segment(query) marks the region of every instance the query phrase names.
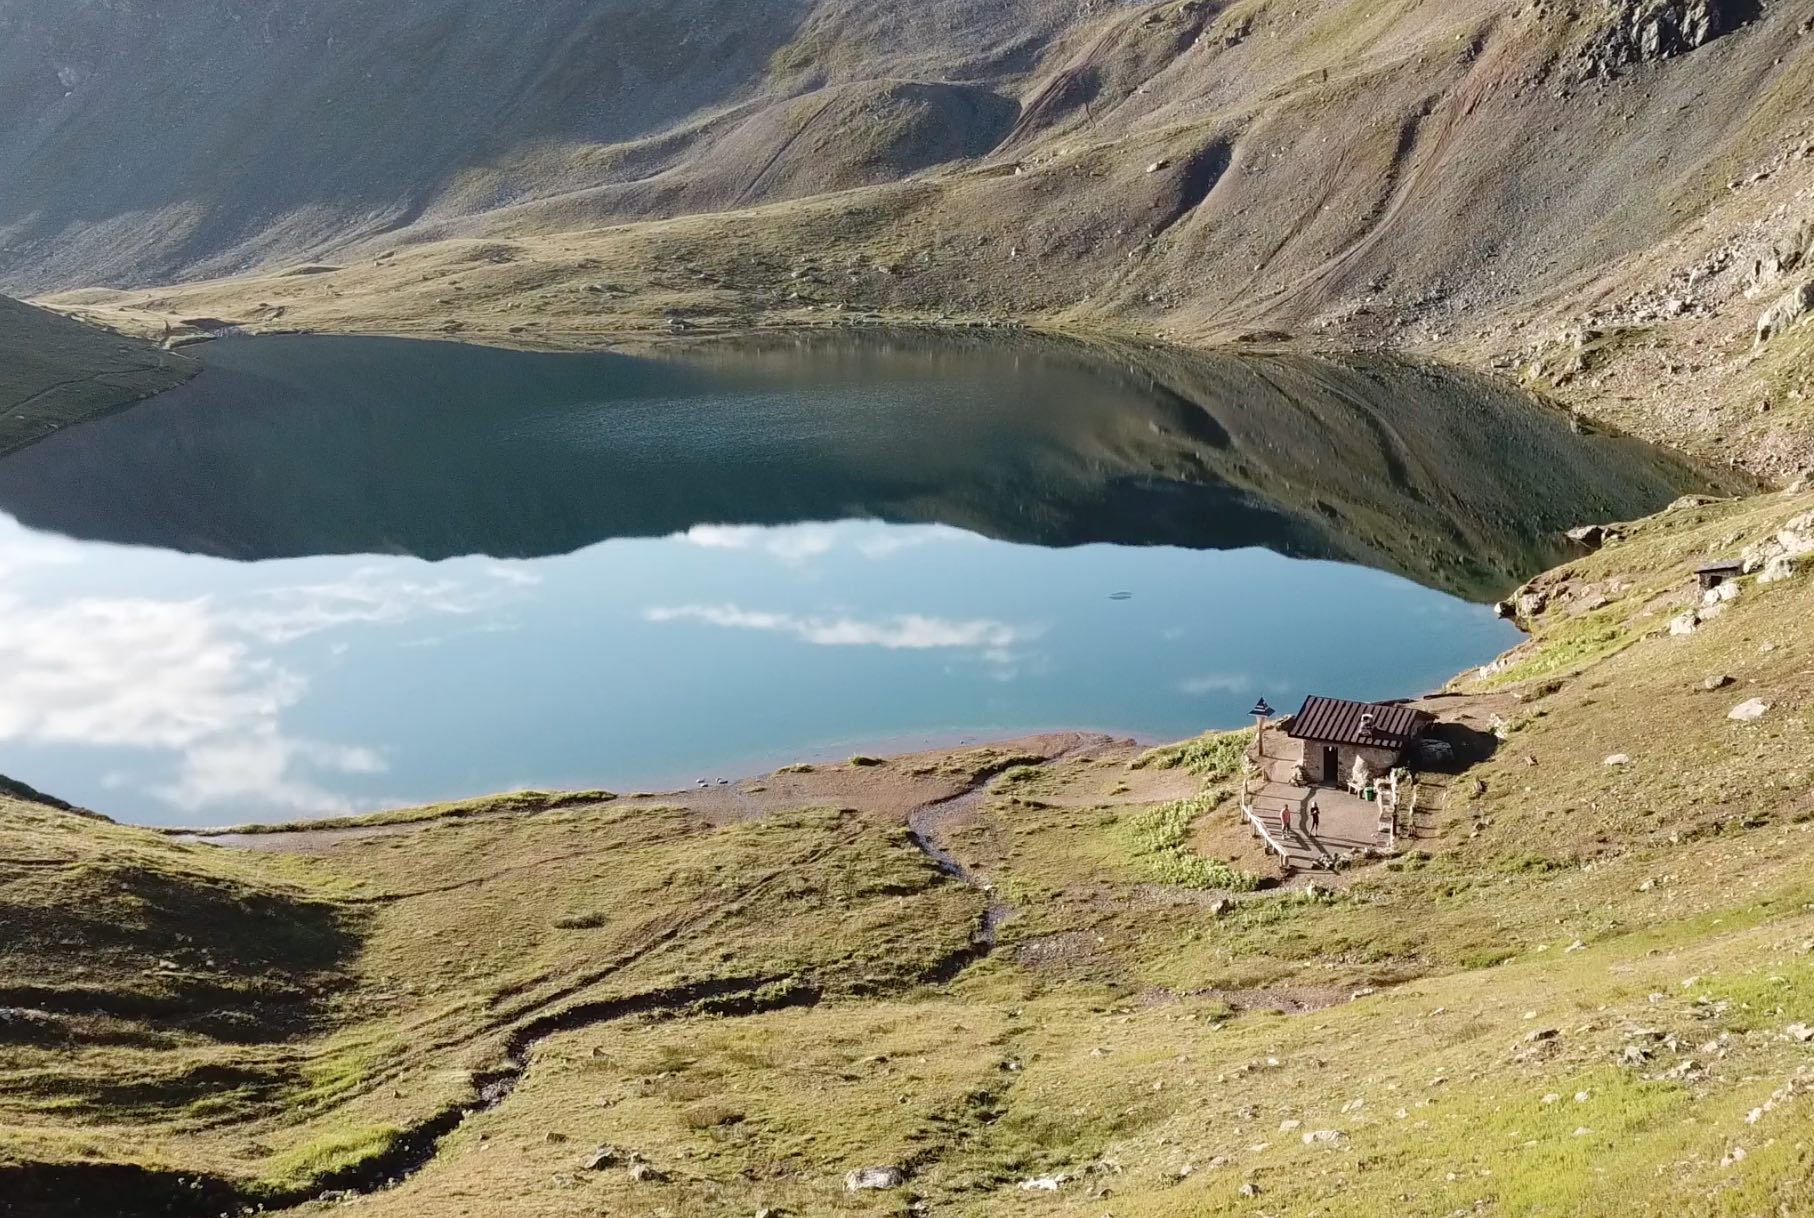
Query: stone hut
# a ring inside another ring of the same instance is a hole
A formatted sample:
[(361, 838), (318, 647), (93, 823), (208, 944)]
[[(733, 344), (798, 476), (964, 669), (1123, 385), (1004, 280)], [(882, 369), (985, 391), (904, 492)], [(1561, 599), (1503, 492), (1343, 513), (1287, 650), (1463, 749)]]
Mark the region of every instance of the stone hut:
[(1703, 591), (1709, 591), (1738, 578), (1744, 571), (1744, 563), (1738, 560), (1730, 560), (1711, 563), (1697, 568), (1695, 572), (1698, 585)]
[(1435, 720), (1431, 714), (1402, 705), (1357, 702), (1312, 695), (1307, 697), (1301, 709), (1283, 725), (1287, 736), (1301, 745), (1303, 771), (1311, 785), (1342, 787), (1348, 785), (1357, 758), (1365, 762), (1372, 775), (1381, 775), (1404, 763), (1406, 756)]

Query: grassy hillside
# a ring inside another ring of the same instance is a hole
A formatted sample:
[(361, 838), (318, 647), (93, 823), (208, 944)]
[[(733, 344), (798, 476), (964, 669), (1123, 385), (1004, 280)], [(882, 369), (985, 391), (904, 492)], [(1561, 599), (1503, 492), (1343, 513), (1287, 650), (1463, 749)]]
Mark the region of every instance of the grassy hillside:
[[(1424, 838), (1396, 860), (1277, 886), (1227, 800), (1227, 749), (1195, 747), (1142, 758), (1132, 746), (1088, 737), (775, 773), (728, 790), (567, 805), (513, 801), (199, 844), (11, 800), (0, 807), (1, 1072), (0, 1177), (18, 1213), (204, 1213), (400, 1179), (360, 1202), (372, 1214), (455, 1215), (509, 1195), (512, 1214), (896, 1213), (913, 1204), (957, 1214), (1253, 1212), (1447, 1215), (1799, 1213), (1814, 1203), (1804, 1125), (1813, 1114), (1814, 895), (1805, 870), (1814, 822), (1814, 631), (1805, 576), (1746, 589), (1690, 636), (1668, 632), (1705, 555), (1733, 553), (1814, 507), (1809, 492), (1676, 508), (1540, 581), (1533, 640), (1474, 683), (1499, 699), (1503, 742), (1455, 785)], [(872, 1165), (900, 1168), (900, 1187), (848, 1193), (845, 1173)], [(1727, 715), (1753, 697), (1769, 704), (1756, 721)], [(954, 861), (949, 875), (915, 841)]]
[(142, 341), (98, 329), (0, 296), (0, 455), (21, 448), (64, 426), (112, 410), (183, 382), (197, 370), (192, 361)]

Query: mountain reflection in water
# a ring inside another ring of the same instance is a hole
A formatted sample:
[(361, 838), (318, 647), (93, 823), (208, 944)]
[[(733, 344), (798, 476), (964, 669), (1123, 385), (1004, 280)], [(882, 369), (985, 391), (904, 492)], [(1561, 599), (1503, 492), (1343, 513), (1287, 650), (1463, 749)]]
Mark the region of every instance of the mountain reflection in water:
[(0, 510), (39, 530), (239, 559), (363, 553), (526, 558), (568, 553), (609, 538), (666, 536), (700, 524), (779, 524), (852, 518), (948, 524), (1000, 540), (1047, 546), (1105, 543), (1211, 549), (1262, 546), (1284, 555), (1364, 563), (1475, 601), (1490, 601), (1561, 556), (1566, 527), (1654, 511), (1697, 480), (1662, 451), (1629, 439), (1576, 434), (1565, 417), (1473, 374), (1376, 357), (1219, 356), (1059, 340), (900, 335), (818, 337), (701, 349), (683, 360), (521, 352), (430, 341), (304, 336), (224, 341), (196, 348), (208, 371), (185, 387), (22, 452), (0, 467)]

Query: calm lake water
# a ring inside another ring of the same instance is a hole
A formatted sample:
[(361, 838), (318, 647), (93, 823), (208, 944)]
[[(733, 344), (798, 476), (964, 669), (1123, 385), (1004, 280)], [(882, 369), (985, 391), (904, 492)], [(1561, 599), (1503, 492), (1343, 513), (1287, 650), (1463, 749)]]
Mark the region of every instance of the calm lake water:
[(1562, 554), (1559, 529), (1655, 509), (1695, 481), (1653, 448), (1587, 435), (1480, 379), (1385, 361), (1210, 357), (1066, 343), (896, 336), (715, 347), (663, 359), (516, 352), (397, 340), (303, 337), (219, 341), (196, 349), (207, 370), (187, 386), (0, 460), (0, 772), (72, 801), (143, 823), (198, 824), (346, 812), (524, 786), (662, 787), (748, 773), (789, 760), (1058, 727), (1094, 727), (1165, 739), (1240, 722), (1259, 695), (1286, 709), (1308, 691), (1373, 698), (1429, 688), (1517, 641), (1485, 603)]

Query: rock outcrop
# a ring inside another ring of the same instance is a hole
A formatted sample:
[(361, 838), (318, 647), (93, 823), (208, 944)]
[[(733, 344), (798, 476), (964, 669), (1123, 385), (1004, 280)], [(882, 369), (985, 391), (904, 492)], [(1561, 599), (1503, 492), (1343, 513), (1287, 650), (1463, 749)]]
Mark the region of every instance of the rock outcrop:
[(1795, 228), (1776, 239), (1764, 253), (1753, 261), (1750, 287), (1745, 291), (1748, 298), (1761, 294), (1783, 278), (1809, 265), (1814, 264), (1814, 221), (1803, 220)]
[[(1777, 564), (1773, 579), (1781, 579), (1793, 574), (1793, 563), (1814, 553), (1814, 509), (1790, 517), (1776, 533), (1749, 547), (1742, 556), (1744, 574), (1756, 574), (1771, 568), (1773, 563)], [(1784, 571), (1784, 564), (1777, 561), (1788, 559), (1788, 570)]]
[(1756, 18), (1756, 5), (1742, 0), (1609, 0), (1604, 32), (1583, 51), (1582, 57), (1589, 76), (1610, 76), (1628, 65), (1665, 59), (1692, 51)]
[(846, 1191), (854, 1192), (894, 1189), (905, 1183), (906, 1173), (900, 1168), (891, 1164), (854, 1169), (845, 1175), (844, 1184)]
[(1768, 342), (1804, 319), (1814, 308), (1814, 278), (1802, 283), (1785, 294), (1761, 315), (1757, 324), (1756, 341), (1758, 345)]

